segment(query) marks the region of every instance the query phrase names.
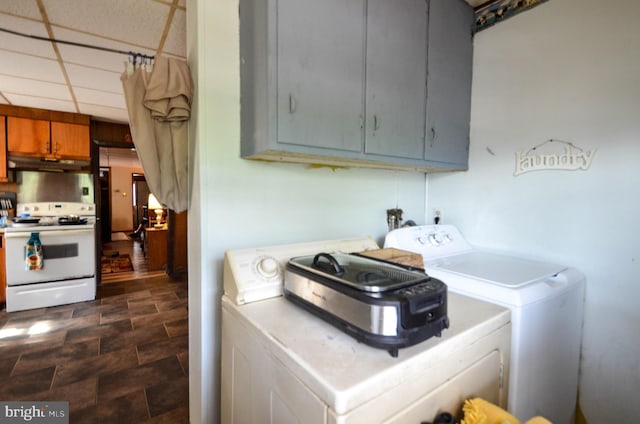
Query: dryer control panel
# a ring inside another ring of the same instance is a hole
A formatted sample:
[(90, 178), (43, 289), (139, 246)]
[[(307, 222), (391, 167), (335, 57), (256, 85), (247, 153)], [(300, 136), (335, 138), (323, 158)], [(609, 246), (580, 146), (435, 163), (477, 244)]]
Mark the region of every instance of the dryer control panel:
[(223, 279), (224, 292), (235, 304), (239, 305), (282, 295), (284, 279), (284, 271), (287, 263), (292, 257), (316, 254), (321, 252), (336, 253), (351, 253), (379, 249), (377, 243), (370, 237), (358, 237), (352, 238), (273, 246), (225, 251)]
[(455, 227), (451, 225), (421, 225), (423, 226), (404, 227), (390, 232), (385, 236), (384, 248), (395, 248), (421, 254), (427, 260), (471, 251), (472, 247), (462, 236), (459, 230)]

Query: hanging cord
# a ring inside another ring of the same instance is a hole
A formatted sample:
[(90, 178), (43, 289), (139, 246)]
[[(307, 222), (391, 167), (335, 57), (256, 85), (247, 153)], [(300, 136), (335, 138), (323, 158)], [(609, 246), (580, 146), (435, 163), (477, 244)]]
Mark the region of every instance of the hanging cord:
[(571, 142), (561, 140), (553, 139), (549, 139), (529, 149), (526, 154), (528, 155), (532, 152), (546, 144), (551, 143), (559, 143), (567, 145), (581, 151), (585, 151), (583, 149), (575, 145)]
[(97, 46), (81, 43), (69, 41), (54, 39), (33, 35), (26, 34), (4, 28), (0, 28), (0, 31), (23, 37), (30, 38), (42, 41), (46, 41), (86, 48), (108, 52), (127, 55), (134, 58), (134, 64), (137, 58), (141, 59), (140, 63), (148, 63), (145, 61), (153, 61), (156, 56), (115, 49)]

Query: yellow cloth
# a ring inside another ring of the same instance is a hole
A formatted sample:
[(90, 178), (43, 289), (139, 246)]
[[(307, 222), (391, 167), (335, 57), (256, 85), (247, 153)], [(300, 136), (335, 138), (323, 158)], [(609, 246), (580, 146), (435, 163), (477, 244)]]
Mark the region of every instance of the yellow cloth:
[(528, 420), (525, 424), (552, 424), (552, 422), (542, 417), (536, 416), (538, 417), (534, 417)]
[[(473, 398), (475, 399), (466, 400), (463, 406), (464, 417), (460, 424), (521, 424), (521, 421), (503, 409), (481, 398)], [(533, 417), (524, 424), (552, 424), (551, 422), (542, 417)]]
[(464, 417), (460, 424), (521, 424), (521, 422), (515, 417), (501, 408), (481, 398), (473, 398), (475, 399), (466, 400), (463, 406)]

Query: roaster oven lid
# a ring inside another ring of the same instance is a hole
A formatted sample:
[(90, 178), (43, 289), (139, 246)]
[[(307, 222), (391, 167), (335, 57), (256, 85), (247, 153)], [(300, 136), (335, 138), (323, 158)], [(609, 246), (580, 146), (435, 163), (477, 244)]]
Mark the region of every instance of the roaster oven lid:
[(315, 255), (296, 257), (289, 260), (290, 266), (294, 269), (302, 269), (306, 271), (347, 285), (362, 291), (371, 292), (383, 292), (396, 289), (417, 283), (428, 278), (426, 274), (416, 271), (409, 270), (395, 265), (356, 255), (319, 253)]

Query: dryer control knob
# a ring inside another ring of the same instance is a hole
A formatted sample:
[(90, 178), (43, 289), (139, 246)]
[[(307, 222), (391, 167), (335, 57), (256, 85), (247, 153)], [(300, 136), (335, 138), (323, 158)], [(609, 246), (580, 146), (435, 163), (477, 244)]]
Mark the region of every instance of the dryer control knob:
[(277, 261), (271, 257), (265, 257), (259, 261), (257, 268), (258, 273), (263, 276), (268, 278), (272, 278), (278, 275), (279, 270)]

